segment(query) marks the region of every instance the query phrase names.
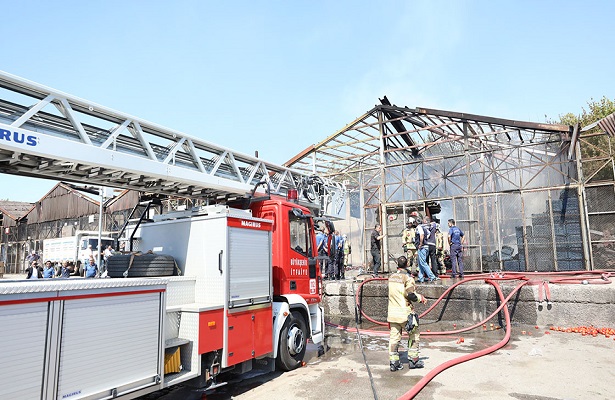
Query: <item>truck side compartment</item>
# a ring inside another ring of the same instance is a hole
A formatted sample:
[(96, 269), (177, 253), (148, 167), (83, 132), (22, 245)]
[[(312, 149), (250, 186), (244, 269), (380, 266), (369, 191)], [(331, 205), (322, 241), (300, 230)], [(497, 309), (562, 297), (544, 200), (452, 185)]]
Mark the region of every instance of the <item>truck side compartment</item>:
[(0, 366), (0, 398), (57, 399), (105, 398), (153, 391), (162, 388), (163, 346), (162, 329), (166, 291), (166, 281), (161, 279), (102, 280), (90, 281), (77, 279), (70, 281), (49, 281), (33, 282), (27, 281), (5, 282), (0, 286), (0, 335), (7, 340), (0, 341), (0, 352), (4, 356)]

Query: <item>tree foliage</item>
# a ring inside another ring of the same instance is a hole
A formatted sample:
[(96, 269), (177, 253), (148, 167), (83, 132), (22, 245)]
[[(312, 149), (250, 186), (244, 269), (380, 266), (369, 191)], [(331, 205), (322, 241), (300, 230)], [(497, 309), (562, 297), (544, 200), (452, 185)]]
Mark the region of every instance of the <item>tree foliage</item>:
[[(613, 148), (615, 141), (607, 135), (592, 135), (602, 130), (597, 126), (583, 134), (580, 139), (581, 154), (584, 176), (594, 181), (613, 180), (614, 176), (613, 166), (615, 159), (615, 152)], [(600, 100), (596, 101), (592, 98), (587, 104), (587, 108), (582, 108), (581, 114), (577, 115), (570, 113), (560, 115), (560, 119), (558, 123), (570, 125), (580, 124), (580, 129), (604, 118), (615, 112), (615, 101), (603, 96)]]
[(581, 128), (591, 124), (606, 117), (611, 114), (615, 113), (615, 101), (603, 96), (600, 100), (596, 101), (592, 98), (587, 104), (589, 109), (583, 108), (580, 115), (576, 115), (572, 113), (568, 113), (560, 116), (559, 123), (567, 125), (575, 125), (576, 123), (580, 123)]

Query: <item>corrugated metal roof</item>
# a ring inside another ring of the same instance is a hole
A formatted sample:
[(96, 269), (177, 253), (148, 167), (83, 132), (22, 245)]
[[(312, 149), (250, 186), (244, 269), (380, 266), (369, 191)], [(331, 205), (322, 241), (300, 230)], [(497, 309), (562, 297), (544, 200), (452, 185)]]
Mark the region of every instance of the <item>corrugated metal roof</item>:
[(615, 113), (614, 113), (598, 121), (598, 125), (609, 135), (612, 137), (615, 137)]
[(38, 201), (34, 205), (25, 216), (30, 224), (63, 219), (81, 217), (98, 213), (99, 205), (97, 201), (65, 184), (60, 182)]
[(23, 216), (27, 214), (33, 206), (33, 204), (27, 202), (5, 201), (0, 201), (0, 212), (14, 220), (16, 220)]

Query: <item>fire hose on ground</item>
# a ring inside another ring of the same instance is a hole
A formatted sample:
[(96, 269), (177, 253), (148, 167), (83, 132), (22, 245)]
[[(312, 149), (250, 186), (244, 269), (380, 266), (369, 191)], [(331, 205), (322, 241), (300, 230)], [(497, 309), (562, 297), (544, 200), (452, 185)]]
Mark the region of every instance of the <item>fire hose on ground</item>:
[[(433, 304), (419, 316), (422, 318), (430, 312), (456, 287), (467, 282), (480, 280), (493, 285), (501, 304), (490, 315), (481, 321), (471, 326), (449, 331), (435, 331), (421, 332), (421, 335), (450, 335), (465, 332), (476, 328), (484, 324), (503, 310), (506, 330), (504, 338), (500, 342), (482, 350), (464, 355), (442, 363), (430, 371), (409, 390), (399, 398), (404, 400), (413, 398), (434, 378), (446, 369), (459, 364), (491, 353), (504, 347), (509, 341), (511, 334), (511, 320), (507, 305), (511, 298), (523, 287), (527, 285), (536, 285), (538, 289), (538, 300), (540, 304), (546, 301), (547, 305), (551, 305), (551, 296), (549, 284), (611, 284), (611, 273), (604, 271), (567, 271), (565, 272), (508, 272), (504, 273), (475, 275), (456, 282), (445, 290)], [(371, 278), (362, 281), (354, 295), (356, 309), (360, 316), (377, 325), (388, 326), (386, 322), (378, 321), (368, 316), (362, 308), (362, 289), (365, 284), (375, 281), (385, 281), (389, 278)], [(505, 297), (499, 284), (503, 281), (522, 281)], [(359, 330), (357, 325), (357, 332), (385, 336), (388, 332), (364, 329)], [(327, 325), (343, 329), (348, 328), (334, 324), (328, 322)]]

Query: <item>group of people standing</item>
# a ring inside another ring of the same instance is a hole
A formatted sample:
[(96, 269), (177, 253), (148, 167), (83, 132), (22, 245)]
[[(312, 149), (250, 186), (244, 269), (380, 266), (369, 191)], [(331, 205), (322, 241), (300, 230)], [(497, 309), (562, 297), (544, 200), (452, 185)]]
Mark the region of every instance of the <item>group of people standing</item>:
[(60, 263), (53, 263), (49, 260), (45, 261), (44, 265), (40, 267), (38, 260), (32, 262), (29, 267), (25, 270), (27, 274), (26, 278), (31, 280), (36, 279), (69, 278), (72, 276), (84, 276), (87, 278), (92, 278), (97, 277), (98, 271), (98, 267), (96, 262), (92, 256), (83, 263), (79, 260), (75, 264), (75, 262), (65, 260)]
[[(72, 276), (79, 276), (87, 278), (94, 278), (99, 277), (100, 271), (95, 259), (95, 255), (90, 246), (90, 251), (83, 263), (79, 259), (75, 262), (66, 260), (56, 263), (49, 260), (45, 261), (42, 267), (39, 262), (40, 257), (34, 249), (26, 259), (28, 266), (25, 271), (27, 275), (25, 278), (31, 280), (36, 279), (69, 278)], [(103, 254), (103, 261), (106, 265), (107, 259), (114, 254), (112, 247), (108, 245)]]
[[(416, 273), (419, 282), (425, 282), (425, 277), (431, 281), (437, 280), (439, 275), (446, 273), (444, 258), (446, 254), (444, 247), (444, 236), (440, 229), (439, 225), (432, 221), (430, 217), (426, 216), (421, 220), (417, 212), (412, 212), (407, 225), (402, 234), (402, 246), (410, 268), (416, 264)], [(463, 277), (463, 262), (462, 258), (463, 246), (465, 240), (463, 231), (456, 226), (454, 219), (448, 219), (449, 232), (447, 236), (450, 249), (450, 258), (452, 269), (452, 277)]]
[(316, 237), (317, 243), (318, 254), (322, 262), (321, 265), (324, 280), (341, 280), (345, 279), (345, 271), (349, 261), (349, 256), (351, 253), (351, 246), (346, 234), (342, 235), (337, 229), (331, 234), (325, 230), (319, 232)]

